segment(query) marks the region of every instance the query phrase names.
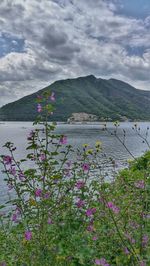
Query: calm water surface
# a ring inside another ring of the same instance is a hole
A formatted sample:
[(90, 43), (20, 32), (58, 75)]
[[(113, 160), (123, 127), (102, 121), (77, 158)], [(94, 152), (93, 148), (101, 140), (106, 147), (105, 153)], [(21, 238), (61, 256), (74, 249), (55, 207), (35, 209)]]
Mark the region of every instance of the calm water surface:
[[(59, 134), (63, 134), (67, 135), (68, 139), (68, 143), (72, 145), (76, 148), (81, 147), (83, 143), (88, 143), (92, 146), (94, 146), (95, 142), (99, 140), (103, 143), (103, 150), (106, 155), (112, 157), (117, 161), (118, 165), (124, 165), (125, 161), (130, 158), (129, 154), (120, 142), (113, 136), (107, 132), (103, 131), (103, 127), (102, 123), (92, 124), (73, 125), (63, 124), (59, 123), (57, 126), (56, 132)], [(17, 148), (16, 156), (23, 158), (26, 153), (25, 147), (27, 142), (26, 137), (29, 132), (32, 128), (32, 122), (8, 122), (2, 123), (1, 121), (0, 126), (0, 154), (5, 154), (6, 152), (5, 148), (2, 147), (5, 142), (9, 141), (14, 142)], [(142, 140), (134, 131), (132, 128), (135, 123), (128, 122), (124, 122), (119, 125), (118, 131), (118, 136), (123, 139), (123, 130), (127, 131), (126, 132), (126, 145), (134, 156), (139, 156), (145, 152), (148, 148), (146, 144)], [(2, 165), (0, 165), (0, 202), (4, 202), (7, 197), (7, 191), (6, 186), (4, 180), (4, 175), (1, 171), (2, 169)], [(145, 135), (147, 127), (150, 127), (150, 122), (139, 122), (137, 127), (140, 127), (140, 131), (143, 136)], [(114, 132), (114, 125), (111, 123), (107, 123), (107, 127), (110, 132)], [(150, 144), (150, 134), (147, 139)]]

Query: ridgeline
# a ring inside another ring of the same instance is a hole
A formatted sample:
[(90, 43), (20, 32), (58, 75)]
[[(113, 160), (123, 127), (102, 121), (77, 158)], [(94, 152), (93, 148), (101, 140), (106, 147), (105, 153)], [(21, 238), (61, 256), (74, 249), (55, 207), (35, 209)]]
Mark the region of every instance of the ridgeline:
[(90, 74), (89, 76), (72, 79), (60, 80), (55, 82), (49, 86), (39, 91), (28, 96), (26, 96), (14, 102), (4, 105), (0, 110), (0, 121), (33, 121), (37, 115), (36, 101), (37, 95), (41, 95), (45, 91), (51, 91), (55, 92), (56, 97), (55, 108), (54, 114), (50, 118), (51, 121), (67, 121), (68, 118), (71, 117), (72, 113), (82, 113), (80, 112), (89, 113), (98, 116), (98, 119), (104, 121), (118, 120), (122, 121), (127, 120), (150, 120), (150, 92), (136, 89), (130, 85), (122, 81), (114, 79), (104, 80), (106, 79), (97, 78)]

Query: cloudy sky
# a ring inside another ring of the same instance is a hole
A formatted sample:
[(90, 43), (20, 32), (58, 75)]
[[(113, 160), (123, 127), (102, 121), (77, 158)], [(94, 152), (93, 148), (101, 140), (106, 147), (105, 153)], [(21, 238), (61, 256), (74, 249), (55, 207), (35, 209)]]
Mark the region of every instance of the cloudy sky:
[(36, 91), (56, 80), (92, 74), (97, 77), (108, 78), (112, 77), (126, 81), (140, 89), (150, 90), (150, 0), (0, 0), (0, 106), (8, 102), (13, 101), (23, 96)]

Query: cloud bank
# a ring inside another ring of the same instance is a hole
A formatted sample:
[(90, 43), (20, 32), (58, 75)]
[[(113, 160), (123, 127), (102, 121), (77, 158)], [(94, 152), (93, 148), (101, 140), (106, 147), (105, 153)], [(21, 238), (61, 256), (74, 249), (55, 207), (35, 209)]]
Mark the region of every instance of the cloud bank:
[(121, 0), (51, 0), (1, 0), (0, 5), (0, 106), (28, 94), (36, 91), (56, 80), (92, 74), (97, 77), (122, 79), (141, 89), (150, 90), (150, 15), (143, 16), (139, 17), (139, 10), (137, 10), (138, 17), (134, 12), (133, 16), (128, 14), (123, 7)]

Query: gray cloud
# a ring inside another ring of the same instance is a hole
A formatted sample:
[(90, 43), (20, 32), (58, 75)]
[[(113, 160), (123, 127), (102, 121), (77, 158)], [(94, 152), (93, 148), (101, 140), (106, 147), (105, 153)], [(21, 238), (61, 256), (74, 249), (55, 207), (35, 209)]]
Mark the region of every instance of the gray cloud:
[[(42, 88), (42, 87), (57, 79), (74, 77), (82, 75), (93, 74), (99, 77), (109, 78), (112, 77), (119, 78), (132, 84), (137, 87), (144, 89), (150, 89), (150, 79), (149, 75), (150, 67), (150, 34), (149, 30), (150, 22), (150, 16), (144, 19), (130, 18), (118, 12), (118, 1), (110, 0), (84, 0), (80, 1), (74, 0), (44, 0), (40, 1), (32, 0), (1, 0), (0, 5), (0, 30), (11, 36), (24, 40), (24, 45), (23, 50), (18, 53), (11, 51), (0, 59), (0, 105)], [(138, 46), (141, 52), (134, 54), (134, 47), (138, 52)]]
[(58, 47), (66, 44), (68, 40), (68, 37), (66, 33), (58, 31), (60, 30), (58, 29), (53, 25), (45, 29), (44, 30), (43, 35), (41, 39), (41, 44), (43, 44), (44, 45), (46, 49), (55, 49), (53, 48)]

